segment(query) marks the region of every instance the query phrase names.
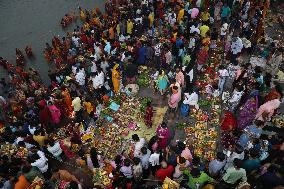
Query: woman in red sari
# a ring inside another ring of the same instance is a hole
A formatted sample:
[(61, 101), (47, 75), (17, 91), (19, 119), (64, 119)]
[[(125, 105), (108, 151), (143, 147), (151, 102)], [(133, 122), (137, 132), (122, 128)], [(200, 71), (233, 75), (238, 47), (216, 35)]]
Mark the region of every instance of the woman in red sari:
[(48, 107), (47, 106), (46, 102), (45, 100), (41, 100), (39, 103), (39, 107), (40, 109), (39, 114), (39, 118), (40, 122), (43, 127), (43, 128), (48, 129), (50, 128), (48, 128), (50, 121), (51, 117), (51, 113)]
[(144, 117), (144, 121), (147, 127), (150, 128), (152, 127), (153, 109), (152, 105), (151, 107), (151, 102), (148, 102), (147, 105)]
[(224, 131), (229, 131), (234, 130), (237, 126), (237, 121), (232, 112), (228, 111), (226, 111), (225, 114), (225, 116), (221, 124), (221, 129)]

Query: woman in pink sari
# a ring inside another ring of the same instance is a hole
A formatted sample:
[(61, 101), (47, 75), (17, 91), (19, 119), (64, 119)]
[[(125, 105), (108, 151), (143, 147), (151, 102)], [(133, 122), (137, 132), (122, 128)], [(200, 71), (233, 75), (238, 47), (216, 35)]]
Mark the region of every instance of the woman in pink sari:
[(158, 141), (158, 145), (160, 149), (165, 149), (167, 147), (168, 141), (170, 137), (170, 133), (169, 129), (164, 121), (159, 127), (158, 125), (158, 129), (157, 127), (156, 133), (159, 139)]
[(48, 108), (51, 114), (51, 122), (54, 124), (58, 124), (60, 122), (61, 118), (61, 113), (59, 109), (53, 104), (50, 102)]
[(178, 106), (179, 101), (181, 100), (181, 96), (180, 91), (178, 86), (173, 86), (172, 89), (172, 94), (169, 99), (168, 102), (169, 108), (170, 106), (170, 111), (174, 111), (175, 112)]
[(260, 106), (260, 108), (258, 110), (257, 114), (255, 118), (257, 120), (265, 121), (269, 121), (273, 115), (275, 111), (280, 105), (281, 103), (279, 99), (275, 99), (270, 101), (269, 101)]

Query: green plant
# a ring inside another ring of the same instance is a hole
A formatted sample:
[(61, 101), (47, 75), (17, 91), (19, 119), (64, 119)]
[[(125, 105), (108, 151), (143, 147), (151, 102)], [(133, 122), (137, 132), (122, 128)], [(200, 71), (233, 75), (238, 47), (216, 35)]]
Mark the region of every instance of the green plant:
[(154, 100), (150, 97), (143, 97), (141, 101), (140, 102), (140, 110), (143, 114), (145, 111), (146, 107), (148, 103), (148, 102), (152, 102)]
[(149, 71), (145, 70), (143, 72), (139, 74), (137, 81), (137, 84), (141, 87), (145, 87), (149, 86), (151, 79), (149, 73)]

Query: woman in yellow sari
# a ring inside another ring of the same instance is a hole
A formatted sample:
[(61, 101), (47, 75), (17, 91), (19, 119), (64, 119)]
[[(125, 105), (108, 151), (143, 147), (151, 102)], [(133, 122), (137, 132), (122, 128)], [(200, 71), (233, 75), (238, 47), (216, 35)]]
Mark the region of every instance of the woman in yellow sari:
[(112, 76), (113, 90), (115, 94), (116, 92), (116, 95), (119, 91), (120, 83), (120, 74), (118, 70), (119, 64), (116, 64), (113, 68), (112, 72)]
[(79, 6), (80, 18), (82, 21), (85, 21), (86, 17), (85, 11), (80, 7)]

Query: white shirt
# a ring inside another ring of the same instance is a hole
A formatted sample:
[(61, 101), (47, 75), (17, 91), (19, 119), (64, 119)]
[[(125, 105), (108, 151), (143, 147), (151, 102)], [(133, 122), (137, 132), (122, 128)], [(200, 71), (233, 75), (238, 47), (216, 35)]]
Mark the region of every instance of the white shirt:
[(185, 97), (185, 98), (183, 102), (185, 104), (192, 105), (197, 104), (198, 100), (198, 94), (195, 92), (193, 92), (193, 93), (189, 95), (189, 93), (184, 93)]
[(77, 73), (77, 67), (76, 66), (72, 66), (72, 73), (75, 74)]
[(240, 53), (243, 47), (243, 45), (242, 41), (238, 36), (236, 40), (237, 41), (232, 41), (231, 48), (231, 50), (233, 54), (237, 54)]
[(155, 152), (156, 153), (151, 154), (150, 159), (149, 157), (149, 162), (151, 165), (152, 166), (160, 165), (159, 158), (160, 154)]
[(209, 164), (209, 174), (212, 176), (217, 176), (217, 175), (224, 166), (225, 166), (226, 162), (225, 160), (223, 161), (219, 161), (216, 159), (212, 160)]
[(200, 9), (201, 4), (201, 0), (197, 0), (196, 3), (196, 7), (199, 7)]
[(193, 36), (192, 38), (191, 36), (188, 48), (192, 48), (195, 47), (196, 40)]
[(105, 74), (107, 71), (107, 67), (108, 69), (109, 65), (107, 61), (102, 61), (100, 67), (101, 65), (101, 68)]
[(100, 59), (101, 51), (101, 50), (100, 46), (96, 46), (96, 44), (94, 44), (95, 56), (95, 60), (96, 60)]
[(135, 145), (134, 153), (134, 157), (140, 157), (141, 155), (141, 149), (145, 144), (146, 142), (144, 138), (140, 138), (139, 142), (136, 142)]
[(35, 127), (31, 127), (29, 124), (28, 129), (29, 127), (29, 132), (33, 135), (35, 134), (33, 133), (37, 130), (36, 129)]
[(79, 85), (81, 86), (85, 85), (85, 73), (84, 75), (83, 71), (80, 70), (76, 75), (75, 78)]
[(149, 160), (151, 153), (151, 152), (148, 148), (147, 150), (147, 154), (143, 154), (140, 158), (142, 167), (144, 169), (148, 169), (149, 165)]
[(93, 61), (92, 60), (91, 72), (93, 73), (97, 71), (97, 66), (95, 62)]
[(190, 33), (192, 33), (197, 32), (195, 33), (200, 34), (200, 31), (198, 27), (195, 27), (195, 25), (192, 25), (190, 28)]
[(39, 168), (42, 173), (45, 173), (48, 169), (48, 162), (47, 164), (48, 159), (46, 158), (44, 153), (42, 151), (38, 151), (37, 154), (39, 155), (40, 159), (36, 160), (35, 162), (31, 163), (31, 165), (36, 167)]
[(80, 38), (78, 37), (73, 36), (72, 39), (72, 41), (76, 47), (79, 47), (79, 42)]
[(228, 30), (228, 24), (226, 23), (224, 23), (221, 28), (221, 36), (225, 36)]
[(119, 37), (119, 41), (122, 42), (124, 42), (126, 38), (125, 37), (122, 33)]
[(228, 77), (229, 75), (229, 74), (227, 69), (223, 69), (218, 71), (219, 72), (219, 76), (222, 77)]
[(75, 112), (80, 111), (81, 107), (81, 99), (78, 97), (76, 97), (72, 102), (72, 107), (73, 105), (74, 109)]
[(155, 53), (156, 56), (160, 56), (161, 52), (161, 48), (160, 50), (161, 46), (161, 44), (159, 43), (154, 47)]
[(232, 103), (234, 102), (238, 102), (241, 98), (243, 94), (243, 91), (240, 92), (235, 90), (233, 93), (233, 94), (230, 100), (228, 101)]
[(58, 157), (62, 154), (62, 150), (60, 146), (59, 142), (57, 142), (53, 145), (55, 146), (48, 146), (47, 149), (54, 157)]
[(148, 0), (142, 0), (141, 4), (144, 5), (148, 6)]
[(165, 55), (166, 63), (169, 64), (172, 62), (172, 54), (169, 50)]
[(226, 162), (225, 169), (226, 169), (230, 167), (233, 167), (233, 163), (234, 159), (238, 159), (243, 160), (244, 158), (244, 152), (240, 153), (242, 154), (236, 154), (238, 153), (234, 152), (227, 158), (227, 164)]
[(92, 78), (93, 86), (95, 89), (101, 88), (103, 86), (104, 82), (104, 72), (100, 72), (99, 74)]
[(171, 26), (174, 26), (176, 22), (176, 18), (171, 16), (169, 16), (169, 22)]

